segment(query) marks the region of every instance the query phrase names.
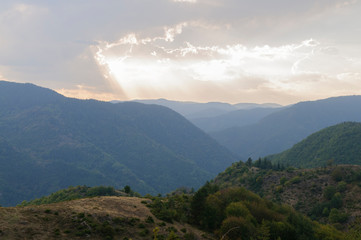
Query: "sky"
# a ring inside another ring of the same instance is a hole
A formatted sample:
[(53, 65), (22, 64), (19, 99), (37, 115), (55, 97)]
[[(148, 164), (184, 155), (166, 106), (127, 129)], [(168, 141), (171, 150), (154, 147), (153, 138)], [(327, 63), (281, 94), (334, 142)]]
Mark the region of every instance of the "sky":
[(163, 98), (182, 101), (239, 103), (243, 102), (291, 104), (301, 101), (321, 99), (334, 96), (361, 95), (361, 0), (305, 0), (299, 1), (283, 0), (76, 0), (48, 1), (44, 0), (0, 0), (0, 79), (15, 82), (27, 82), (52, 89), (66, 96), (85, 99), (114, 100), (152, 99)]

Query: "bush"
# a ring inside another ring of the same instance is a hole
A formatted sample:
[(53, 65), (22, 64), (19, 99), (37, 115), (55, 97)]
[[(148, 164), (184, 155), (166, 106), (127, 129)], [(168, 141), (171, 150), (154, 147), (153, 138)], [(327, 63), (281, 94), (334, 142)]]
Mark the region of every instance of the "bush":
[(148, 216), (146, 220), (146, 223), (154, 223), (154, 219), (150, 216)]
[(230, 217), (223, 221), (223, 222), (221, 226), (220, 233), (221, 234), (219, 237), (227, 236), (228, 239), (250, 239), (255, 232), (256, 230), (255, 226), (250, 222), (241, 217)]
[(342, 192), (346, 191), (347, 187), (347, 183), (343, 181), (340, 181), (337, 186), (338, 187), (336, 187), (338, 192)]
[(329, 216), (329, 221), (332, 223), (342, 223), (346, 222), (348, 218), (348, 214), (344, 213), (343, 213), (337, 209), (336, 208), (332, 208), (334, 209), (331, 209)]
[(288, 181), (292, 184), (296, 184), (301, 182), (301, 178), (298, 176), (296, 176), (294, 177)]
[(330, 200), (331, 200), (334, 195), (336, 192), (336, 188), (333, 186), (327, 186), (324, 190), (323, 196), (324, 194), (325, 199)]
[(283, 177), (280, 178), (280, 184), (283, 185), (286, 183), (287, 179), (287, 178), (283, 176)]
[(344, 172), (342, 168), (343, 167), (337, 167), (332, 171), (331, 175), (332, 179), (337, 182), (341, 181), (343, 178)]
[(246, 206), (241, 202), (236, 202), (229, 204), (227, 208), (226, 209), (226, 213), (227, 217), (233, 216), (236, 217), (245, 217), (251, 214), (250, 213), (250, 212)]

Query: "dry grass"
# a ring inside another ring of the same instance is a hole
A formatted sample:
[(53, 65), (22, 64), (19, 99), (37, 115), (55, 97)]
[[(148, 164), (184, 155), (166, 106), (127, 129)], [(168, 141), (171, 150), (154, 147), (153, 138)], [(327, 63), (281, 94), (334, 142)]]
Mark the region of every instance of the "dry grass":
[[(159, 222), (142, 201), (148, 201), (145, 199), (130, 197), (94, 197), (46, 205), (22, 207), (0, 208), (0, 239), (32, 239), (36, 240), (57, 239), (153, 239), (153, 230), (156, 226), (160, 229), (159, 236), (166, 238), (172, 228), (182, 240), (184, 233), (180, 230), (185, 228), (187, 233), (193, 232), (197, 239), (202, 239), (202, 232), (193, 228), (188, 225), (178, 223), (172, 224)], [(153, 218), (154, 222), (149, 221), (149, 218)]]

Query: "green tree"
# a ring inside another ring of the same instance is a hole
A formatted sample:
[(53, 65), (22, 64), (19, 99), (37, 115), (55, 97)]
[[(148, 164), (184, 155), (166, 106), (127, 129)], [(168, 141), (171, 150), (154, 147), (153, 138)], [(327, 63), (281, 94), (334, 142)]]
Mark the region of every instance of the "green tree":
[(124, 192), (128, 194), (132, 193), (131, 192), (131, 187), (128, 185), (127, 184), (124, 188)]
[(250, 167), (252, 166), (252, 160), (253, 162), (252, 158), (248, 158), (247, 162), (246, 160), (246, 165)]

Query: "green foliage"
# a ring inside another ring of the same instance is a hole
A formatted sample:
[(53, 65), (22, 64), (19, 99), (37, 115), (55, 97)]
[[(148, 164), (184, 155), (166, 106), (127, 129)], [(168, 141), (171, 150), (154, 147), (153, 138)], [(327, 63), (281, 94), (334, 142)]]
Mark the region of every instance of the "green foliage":
[(336, 189), (338, 192), (345, 192), (347, 188), (347, 183), (343, 181), (340, 181), (337, 186)]
[(293, 178), (289, 180), (290, 184), (296, 184), (301, 182), (301, 178), (298, 176), (297, 176), (293, 177)]
[(180, 238), (172, 231), (171, 231), (167, 238), (167, 240), (177, 240)]
[(331, 223), (342, 223), (346, 222), (348, 218), (348, 214), (347, 213), (343, 213), (337, 209), (336, 208), (332, 208), (330, 212), (330, 215), (328, 217)]
[(327, 186), (324, 190), (323, 195), (325, 199), (330, 200), (331, 200), (334, 195), (335, 195), (336, 191), (336, 187), (332, 186)]
[(129, 185), (126, 185), (124, 188), (124, 192), (128, 194), (131, 193), (131, 189)]
[(226, 209), (226, 216), (228, 217), (232, 216), (237, 217), (246, 217), (250, 215), (250, 213), (248, 209), (243, 203), (244, 202), (233, 202), (229, 204)]
[[(361, 123), (353, 122), (346, 122), (323, 129), (311, 135), (291, 148), (279, 154), (273, 155), (270, 157), (273, 163), (279, 162), (288, 165), (307, 168), (314, 167), (322, 167), (328, 165), (328, 161), (332, 158), (334, 164), (361, 164)], [(342, 167), (336, 167), (332, 173), (332, 176), (335, 181), (341, 181), (343, 178), (343, 172)]]
[(341, 167), (337, 167), (332, 171), (331, 175), (334, 181), (339, 182), (343, 179), (344, 173), (343, 168)]
[[(151, 211), (157, 218), (166, 222), (172, 223), (173, 221), (184, 222), (188, 221), (190, 213), (190, 199), (188, 195), (183, 194), (181, 195), (173, 195), (166, 198), (157, 197), (153, 197), (153, 202), (147, 206), (151, 208)], [(155, 221), (151, 217), (147, 217), (147, 222)]]
[[(200, 189), (197, 193), (203, 197), (198, 199), (205, 199), (203, 208), (199, 208), (195, 211), (198, 215), (195, 223), (205, 230), (217, 233), (219, 238), (230, 239), (289, 239), (296, 240), (301, 239), (341, 239), (342, 234), (335, 229), (329, 226), (331, 232), (337, 233), (335, 238), (331, 238), (331, 234), (328, 234), (321, 229), (323, 225), (313, 222), (306, 217), (296, 212), (290, 208), (278, 205), (266, 200), (243, 188), (236, 187), (208, 193), (205, 189)], [(193, 198), (192, 205), (196, 206), (193, 202), (197, 199)], [(206, 188), (210, 187), (208, 184)], [(315, 236), (322, 236), (321, 238)]]
[(351, 226), (350, 227), (348, 232), (346, 233), (345, 240), (357, 240), (361, 239), (361, 224), (360, 219), (356, 219), (358, 220), (354, 222), (356, 223)]
[(280, 178), (280, 184), (283, 185), (287, 182), (287, 178), (283, 176), (283, 177)]

